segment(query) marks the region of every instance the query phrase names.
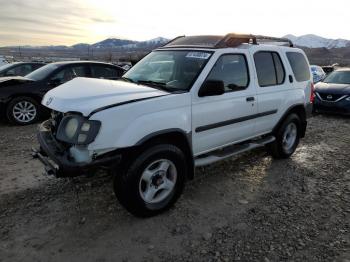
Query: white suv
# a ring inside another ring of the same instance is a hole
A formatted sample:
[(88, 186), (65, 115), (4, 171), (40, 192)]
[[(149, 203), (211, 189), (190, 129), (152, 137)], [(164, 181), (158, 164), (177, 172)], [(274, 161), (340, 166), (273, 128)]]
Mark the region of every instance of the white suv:
[[(225, 36), (193, 36), (176, 38), (164, 46), (153, 51), (132, 68), (119, 81), (82, 78), (76, 78), (48, 92), (41, 103), (52, 110), (52, 118), (41, 124), (38, 134), (40, 149), (33, 152), (45, 165), (47, 173), (60, 177), (76, 176), (88, 173), (97, 168), (108, 168), (114, 176), (114, 187), (116, 196), (124, 207), (136, 216), (151, 216), (169, 208), (181, 194), (186, 180), (193, 178), (195, 167), (206, 165), (263, 145), (274, 158), (286, 158), (293, 154), (301, 138), (305, 135), (308, 116), (312, 110), (313, 91), (312, 78), (307, 58), (302, 50), (294, 48), (290, 40), (260, 36), (229, 34)], [(282, 45), (285, 40), (289, 46)]]

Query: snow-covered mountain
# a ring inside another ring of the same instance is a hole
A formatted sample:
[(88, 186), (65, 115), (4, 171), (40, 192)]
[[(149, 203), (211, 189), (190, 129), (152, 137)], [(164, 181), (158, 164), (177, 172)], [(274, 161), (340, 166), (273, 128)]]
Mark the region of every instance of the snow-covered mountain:
[(153, 39), (151, 39), (143, 42), (149, 43), (153, 43), (154, 45), (154, 43), (159, 44), (157, 43), (162, 44), (164, 44), (169, 41), (169, 39), (162, 37), (158, 37)]
[(113, 38), (109, 38), (91, 45), (92, 47), (97, 48), (111, 48), (118, 47), (135, 44), (138, 42), (136, 41), (123, 39)]
[(303, 35), (298, 37), (290, 34), (287, 35), (283, 37), (290, 39), (296, 46), (300, 46), (312, 48), (325, 48), (330, 49), (335, 48), (350, 47), (350, 40), (340, 39), (330, 39), (311, 34)]
[(109, 38), (91, 45), (94, 48), (102, 49), (103, 48), (142, 48), (146, 47), (155, 46), (154, 47), (162, 45), (169, 41), (168, 39), (162, 37), (159, 37), (145, 41), (138, 41), (122, 39), (114, 38)]

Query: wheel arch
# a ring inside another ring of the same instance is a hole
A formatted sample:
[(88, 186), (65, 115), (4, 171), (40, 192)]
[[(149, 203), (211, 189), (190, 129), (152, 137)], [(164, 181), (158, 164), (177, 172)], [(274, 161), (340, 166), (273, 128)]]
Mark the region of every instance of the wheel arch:
[(7, 99), (6, 104), (6, 108), (10, 102), (14, 99), (18, 98), (19, 97), (28, 97), (34, 99), (39, 105), (40, 106), (41, 106), (41, 102), (42, 98), (38, 95), (32, 93), (28, 93), (22, 92), (24, 93), (17, 93), (12, 95)]
[(307, 115), (306, 110), (304, 104), (296, 104), (298, 105), (294, 105), (287, 109), (273, 129), (273, 133), (276, 133), (279, 128), (282, 124), (285, 119), (291, 114), (293, 113), (297, 114), (300, 119), (301, 123), (300, 137), (302, 138), (305, 136), (307, 123)]
[(167, 143), (172, 144), (180, 148), (184, 153), (188, 162), (188, 179), (193, 179), (194, 175), (194, 164), (192, 148), (192, 136), (191, 132), (187, 133), (180, 129), (174, 128), (170, 128), (172, 129), (167, 129), (155, 132), (148, 135), (139, 140), (135, 145), (136, 148), (143, 149), (156, 144), (163, 143)]

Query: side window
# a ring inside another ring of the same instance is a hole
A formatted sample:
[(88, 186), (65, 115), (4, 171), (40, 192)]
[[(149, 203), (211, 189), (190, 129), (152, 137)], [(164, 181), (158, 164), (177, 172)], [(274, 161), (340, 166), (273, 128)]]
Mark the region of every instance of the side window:
[(310, 70), (307, 62), (303, 54), (296, 52), (287, 52), (287, 57), (292, 68), (295, 79), (299, 82), (310, 80)]
[(278, 85), (282, 84), (284, 82), (285, 78), (285, 71), (280, 57), (277, 52), (276, 54), (275, 52), (273, 53), (272, 53), (276, 70), (277, 82)]
[(32, 69), (33, 71), (43, 66), (42, 64), (32, 64)]
[(24, 76), (28, 74), (32, 71), (31, 66), (32, 65), (26, 64), (22, 65), (20, 65), (13, 68), (7, 71), (6, 75), (20, 76)]
[(111, 67), (104, 66), (98, 65), (92, 65), (91, 68), (92, 73), (92, 77), (95, 78), (111, 79), (118, 78), (121, 74), (121, 73), (118, 69)]
[(227, 54), (221, 56), (217, 61), (209, 75), (208, 74), (207, 80), (218, 80), (224, 82), (225, 90), (226, 92), (243, 90), (247, 88), (249, 84), (249, 78), (248, 67), (246, 59), (244, 55), (240, 54)]
[(279, 85), (283, 83), (285, 79), (285, 70), (282, 62), (280, 57), (278, 53), (274, 52), (261, 51), (254, 54), (254, 58), (257, 74), (259, 85), (261, 87)]
[(70, 66), (72, 67), (67, 67), (55, 74), (51, 79), (52, 80), (58, 84), (62, 84), (66, 82), (71, 80), (76, 77), (83, 77), (87, 76), (86, 73), (85, 67), (83, 66)]

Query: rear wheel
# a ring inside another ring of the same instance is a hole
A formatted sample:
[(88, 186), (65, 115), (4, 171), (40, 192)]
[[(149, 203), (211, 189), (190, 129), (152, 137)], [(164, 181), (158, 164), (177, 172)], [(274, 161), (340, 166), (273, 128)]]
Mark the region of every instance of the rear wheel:
[(275, 135), (276, 135), (276, 140), (272, 143), (266, 146), (269, 152), (274, 158), (287, 158), (291, 156), (295, 151), (299, 143), (300, 138), (301, 122), (299, 117), (295, 114), (290, 114), (284, 121), (277, 131)]
[(39, 104), (33, 99), (29, 97), (19, 97), (15, 98), (11, 101), (10, 102), (7, 107), (6, 113), (8, 120), (12, 123), (20, 125), (24, 125), (31, 124), (37, 121), (39, 117)]
[(183, 190), (187, 173), (187, 167), (184, 153), (174, 145), (166, 144), (159, 144), (151, 147), (138, 154), (134, 160), (123, 168), (124, 169), (114, 175), (114, 189), (116, 196), (120, 202), (128, 211), (137, 216), (145, 217), (155, 215), (169, 208), (178, 198)]

